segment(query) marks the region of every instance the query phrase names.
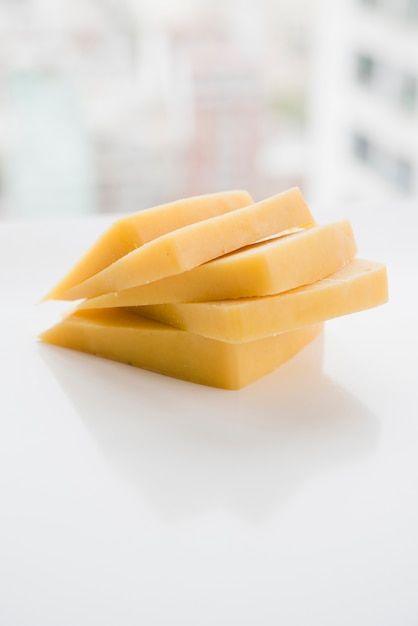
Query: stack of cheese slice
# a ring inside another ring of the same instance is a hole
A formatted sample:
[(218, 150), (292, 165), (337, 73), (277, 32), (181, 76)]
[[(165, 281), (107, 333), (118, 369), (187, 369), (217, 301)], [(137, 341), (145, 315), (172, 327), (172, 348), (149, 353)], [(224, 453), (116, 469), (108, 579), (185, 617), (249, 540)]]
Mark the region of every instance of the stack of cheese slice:
[(227, 389), (239, 389), (268, 374), (297, 353), (320, 333), (326, 320), (383, 304), (388, 299), (386, 267), (382, 264), (356, 258), (357, 247), (350, 223), (346, 220), (324, 225), (317, 225), (298, 188), (289, 190), (255, 204), (246, 191), (233, 191), (190, 198), (158, 207), (121, 219), (109, 228), (73, 269), (45, 298), (81, 301), (76, 309), (39, 337), (45, 342), (105, 357), (189, 381)]

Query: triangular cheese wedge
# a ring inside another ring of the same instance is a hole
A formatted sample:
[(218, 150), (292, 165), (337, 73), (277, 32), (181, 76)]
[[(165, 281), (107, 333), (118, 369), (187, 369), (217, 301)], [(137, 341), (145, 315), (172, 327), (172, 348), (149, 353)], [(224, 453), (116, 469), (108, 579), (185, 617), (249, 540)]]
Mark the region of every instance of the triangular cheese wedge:
[(40, 339), (44, 342), (130, 364), (138, 367), (192, 382), (230, 390), (242, 388), (268, 374), (291, 358), (321, 333), (322, 325), (317, 325), (243, 344), (234, 344), (217, 341), (188, 332), (118, 309), (96, 311), (79, 311), (65, 318), (58, 324), (41, 335)]
[(148, 209), (120, 219), (113, 224), (97, 241), (65, 277), (44, 299), (60, 299), (64, 292), (102, 270), (130, 252), (167, 233), (191, 224), (247, 206), (254, 202), (248, 192), (239, 190), (223, 192), (192, 197)]
[(148, 283), (189, 270), (206, 262), (259, 240), (295, 227), (299, 227), (313, 223), (313, 217), (299, 190), (295, 188), (270, 198), (243, 208), (174, 230), (145, 244), (139, 248), (127, 254), (90, 278), (61, 294), (62, 299), (77, 299), (91, 297)]
[(255, 340), (267, 336), (326, 321), (332, 318), (349, 314), (384, 304), (388, 299), (387, 272), (384, 264), (356, 258), (335, 273), (314, 283), (277, 295), (254, 298), (246, 298), (197, 303), (177, 303), (132, 307), (129, 310), (143, 316), (189, 331), (222, 341), (237, 343)]
[(315, 281), (334, 272), (354, 258), (357, 248), (354, 235), (349, 221), (345, 220), (339, 222), (317, 226), (251, 246), (214, 260), (184, 273), (145, 285), (85, 300), (80, 304), (80, 308), (103, 308), (174, 302), (194, 302), (273, 294), (289, 290)]

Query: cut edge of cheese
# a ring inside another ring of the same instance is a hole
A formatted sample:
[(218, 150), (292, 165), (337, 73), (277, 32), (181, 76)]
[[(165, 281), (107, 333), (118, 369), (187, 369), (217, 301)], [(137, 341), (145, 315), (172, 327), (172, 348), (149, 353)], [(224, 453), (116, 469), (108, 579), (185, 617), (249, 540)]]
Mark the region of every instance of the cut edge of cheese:
[(351, 224), (347, 219), (334, 223), (312, 227), (289, 235), (249, 246), (204, 264), (189, 271), (148, 284), (85, 300), (79, 304), (80, 309), (101, 308), (182, 302), (193, 302), (267, 295), (286, 291), (318, 280), (332, 273), (353, 259), (358, 251)]
[(190, 270), (211, 260), (270, 236), (295, 227), (310, 225), (314, 222), (312, 215), (299, 189), (293, 188), (275, 196), (248, 206), (177, 229), (153, 240), (122, 257), (93, 276), (61, 294), (62, 299), (74, 300), (93, 297), (152, 282)]
[(42, 334), (39, 339), (46, 343), (103, 357), (176, 378), (203, 385), (230, 390), (238, 390), (269, 374), (294, 356), (322, 332), (322, 324), (307, 327), (279, 335), (240, 344), (225, 343), (182, 330), (118, 309), (104, 309), (91, 311), (78, 311), (65, 317), (62, 321)]
[(222, 341), (237, 343), (255, 340), (267, 336), (326, 321), (330, 319), (357, 312), (384, 304), (388, 299), (387, 267), (382, 263), (356, 258), (333, 274), (316, 282), (277, 295), (210, 302), (194, 303), (171, 303), (134, 307), (128, 308), (132, 312), (184, 330)]
[(106, 230), (70, 271), (42, 300), (60, 299), (66, 291), (101, 271), (122, 257), (149, 242), (168, 233), (191, 224), (195, 223), (251, 205), (255, 202), (246, 190), (229, 190), (227, 191), (191, 197), (153, 207), (119, 219)]

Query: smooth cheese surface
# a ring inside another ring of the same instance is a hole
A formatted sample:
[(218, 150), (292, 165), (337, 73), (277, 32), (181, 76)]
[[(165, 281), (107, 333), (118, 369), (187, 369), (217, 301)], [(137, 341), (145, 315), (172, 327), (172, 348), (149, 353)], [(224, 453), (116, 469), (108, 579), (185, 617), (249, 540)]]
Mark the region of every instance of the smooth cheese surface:
[(130, 306), (176, 302), (194, 302), (275, 294), (318, 280), (334, 272), (354, 258), (357, 251), (356, 241), (349, 221), (345, 220), (339, 222), (314, 227), (252, 246), (207, 263), (187, 272), (146, 285), (86, 300), (80, 304), (80, 308), (92, 308)]
[(64, 292), (102, 270), (130, 252), (162, 235), (182, 227), (253, 204), (253, 200), (247, 191), (241, 190), (233, 190), (223, 192), (192, 197), (180, 200), (144, 210), (116, 221), (97, 241), (66, 276), (45, 298), (59, 299)]
[(60, 296), (64, 299), (74, 299), (87, 298), (144, 284), (187, 271), (204, 263), (262, 239), (290, 229), (313, 223), (313, 217), (300, 191), (294, 188), (273, 197), (240, 209), (183, 227), (156, 238), (117, 260), (112, 264), (85, 281), (68, 290)]
[(387, 272), (384, 264), (356, 258), (337, 272), (314, 283), (278, 295), (261, 297), (198, 303), (173, 303), (135, 307), (131, 308), (132, 312), (190, 331), (227, 342), (243, 342), (322, 322), (332, 318), (353, 313), (383, 304), (388, 300)]
[(231, 390), (242, 388), (268, 374), (291, 358), (322, 332), (322, 325), (316, 325), (255, 341), (238, 344), (225, 343), (182, 330), (117, 309), (109, 310), (80, 311), (66, 317), (58, 324), (41, 335), (40, 339), (44, 342), (100, 356), (195, 383)]

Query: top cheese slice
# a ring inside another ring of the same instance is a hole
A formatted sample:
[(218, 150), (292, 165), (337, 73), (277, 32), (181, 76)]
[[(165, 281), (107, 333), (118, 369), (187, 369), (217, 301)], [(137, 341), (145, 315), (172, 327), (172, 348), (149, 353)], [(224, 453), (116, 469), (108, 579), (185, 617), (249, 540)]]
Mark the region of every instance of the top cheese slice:
[(318, 280), (334, 272), (353, 259), (357, 251), (357, 247), (353, 231), (349, 220), (343, 220), (338, 222), (315, 226), (295, 233), (254, 244), (199, 266), (189, 271), (148, 284), (85, 300), (80, 304), (78, 308), (103, 308), (179, 302), (194, 302), (267, 295), (283, 292)]
[(88, 298), (145, 284), (190, 270), (204, 263), (265, 238), (287, 230), (313, 224), (313, 217), (301, 193), (296, 187), (285, 192), (251, 205), (183, 227), (156, 238), (122, 257), (90, 278), (60, 294), (61, 299), (69, 300)]
[(247, 191), (235, 190), (192, 197), (150, 208), (120, 219), (110, 226), (74, 267), (44, 299), (59, 299), (64, 292), (99, 272), (130, 252), (159, 237), (177, 229), (253, 204), (253, 200)]

